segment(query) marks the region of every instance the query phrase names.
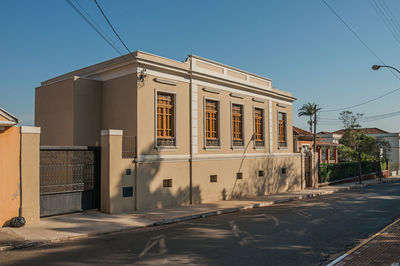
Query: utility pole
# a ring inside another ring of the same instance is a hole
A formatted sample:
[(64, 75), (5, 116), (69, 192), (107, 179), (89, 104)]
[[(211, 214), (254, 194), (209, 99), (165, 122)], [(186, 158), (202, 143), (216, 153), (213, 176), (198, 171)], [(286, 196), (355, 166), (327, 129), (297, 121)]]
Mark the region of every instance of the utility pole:
[[(314, 176), (314, 187), (317, 188), (318, 186), (318, 169), (317, 167), (316, 169), (316, 164), (315, 160), (316, 156), (316, 132), (317, 114), (317, 105), (314, 105), (314, 126), (313, 143), (313, 148), (314, 158), (313, 162)], [(319, 161), (318, 163), (318, 167), (319, 167)]]

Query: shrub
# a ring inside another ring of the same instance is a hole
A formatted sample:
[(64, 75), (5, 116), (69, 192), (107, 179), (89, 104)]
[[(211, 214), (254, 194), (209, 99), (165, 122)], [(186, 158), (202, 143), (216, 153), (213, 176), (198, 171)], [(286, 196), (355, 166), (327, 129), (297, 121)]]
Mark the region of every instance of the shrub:
[[(319, 183), (322, 183), (336, 181), (344, 179), (351, 177), (355, 177), (358, 176), (358, 162), (341, 162), (334, 164), (325, 164), (327, 163), (320, 164), (319, 171)], [(361, 161), (362, 173), (364, 175), (369, 174), (375, 172), (377, 167), (376, 161)], [(386, 170), (386, 163), (381, 163), (382, 170)]]

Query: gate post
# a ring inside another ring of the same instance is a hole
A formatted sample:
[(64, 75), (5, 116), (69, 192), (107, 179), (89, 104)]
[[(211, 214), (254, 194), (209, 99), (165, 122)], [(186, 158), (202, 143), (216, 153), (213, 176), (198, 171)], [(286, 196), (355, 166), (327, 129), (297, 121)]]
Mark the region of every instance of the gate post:
[(26, 224), (37, 224), (40, 220), (40, 179), (39, 175), (40, 153), (40, 127), (21, 126), (20, 130), (21, 134), (20, 138), (21, 138), (20, 152), (21, 152), (20, 164), (21, 202), (20, 213), (26, 220)]
[(123, 130), (114, 130), (110, 129), (101, 131), (101, 194), (101, 211), (111, 214), (122, 212), (122, 206), (121, 202), (122, 196), (121, 189), (122, 177), (121, 173), (122, 161), (122, 140)]

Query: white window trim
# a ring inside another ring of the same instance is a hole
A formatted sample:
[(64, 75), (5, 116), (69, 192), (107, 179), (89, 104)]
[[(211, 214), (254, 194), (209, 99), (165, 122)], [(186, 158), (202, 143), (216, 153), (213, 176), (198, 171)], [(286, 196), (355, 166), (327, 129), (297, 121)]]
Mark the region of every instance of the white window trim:
[[(266, 146), (266, 125), (266, 120), (265, 109), (264, 107), (254, 106), (253, 104), (253, 137), (254, 135), (253, 144), (253, 148), (256, 150), (265, 150)], [(255, 144), (255, 111), (256, 107), (258, 109), (262, 109), (263, 123), (263, 130), (262, 128), (264, 141), (264, 146), (257, 147)]]
[[(287, 132), (288, 130), (287, 125), (288, 115), (287, 117), (287, 112), (282, 111), (278, 109), (277, 112), (277, 134), (278, 138), (277, 141), (278, 149), (281, 150), (287, 150), (289, 145), (288, 144), (288, 136)], [(285, 114), (285, 134), (286, 146), (282, 147), (280, 147), (280, 143), (279, 126), (279, 113), (281, 113)]]
[[(209, 150), (216, 150), (221, 149), (222, 144), (221, 135), (221, 122), (220, 118), (221, 116), (220, 109), (221, 111), (220, 104), (221, 104), (220, 99), (208, 97), (203, 97), (203, 143), (204, 149)], [(207, 100), (216, 101), (218, 104), (217, 108), (218, 116), (218, 132), (219, 146), (209, 146), (207, 145), (206, 136), (206, 102)]]
[[(178, 119), (177, 118), (178, 114), (177, 109), (177, 93), (173, 91), (164, 90), (155, 88), (154, 91), (154, 148), (158, 150), (158, 151), (163, 150), (176, 150), (178, 147), (178, 140), (177, 123)], [(170, 94), (174, 96), (174, 130), (175, 146), (158, 146), (157, 141), (158, 137), (157, 136), (157, 96), (159, 92), (164, 93)]]
[[(244, 150), (245, 146), (246, 146), (245, 129), (245, 107), (244, 103), (234, 102), (231, 101), (230, 104), (230, 127), (231, 145), (231, 149), (234, 150)], [(232, 116), (232, 106), (234, 105), (241, 105), (242, 107), (242, 120), (243, 118), (242, 127), (242, 133), (243, 145), (241, 146), (234, 146), (233, 143), (233, 134), (232, 121), (233, 123)]]

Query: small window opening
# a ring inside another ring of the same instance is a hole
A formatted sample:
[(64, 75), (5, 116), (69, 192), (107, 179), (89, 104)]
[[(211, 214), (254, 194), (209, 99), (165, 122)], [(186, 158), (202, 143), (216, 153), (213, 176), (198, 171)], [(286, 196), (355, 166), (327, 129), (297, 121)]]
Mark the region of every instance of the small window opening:
[(238, 172), (237, 175), (237, 179), (243, 179), (243, 176), (242, 172)]
[(172, 179), (164, 179), (163, 182), (163, 187), (172, 187)]

